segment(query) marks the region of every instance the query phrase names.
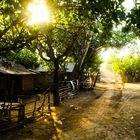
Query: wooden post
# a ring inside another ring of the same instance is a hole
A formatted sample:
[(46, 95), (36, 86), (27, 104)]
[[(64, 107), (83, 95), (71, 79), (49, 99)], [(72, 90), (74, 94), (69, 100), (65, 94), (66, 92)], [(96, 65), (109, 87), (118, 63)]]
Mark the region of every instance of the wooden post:
[(16, 81), (12, 80), (11, 83), (11, 88), (10, 95), (11, 93), (10, 98), (10, 107), (6, 109), (8, 109), (8, 115), (10, 121), (11, 118), (11, 114), (12, 104), (13, 100), (12, 102), (13, 94), (14, 82)]
[(22, 104), (22, 102), (19, 108), (18, 121), (23, 121), (25, 118), (25, 104)]
[(36, 94), (34, 107), (33, 113), (32, 117), (34, 117), (36, 109), (37, 99), (37, 94)]
[(51, 112), (50, 103), (50, 92), (48, 92), (48, 112)]

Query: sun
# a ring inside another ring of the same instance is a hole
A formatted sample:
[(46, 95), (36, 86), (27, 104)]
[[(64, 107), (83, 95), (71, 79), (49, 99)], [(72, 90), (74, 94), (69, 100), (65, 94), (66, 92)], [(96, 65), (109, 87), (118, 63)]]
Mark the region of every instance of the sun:
[(28, 22), (29, 25), (37, 23), (40, 23), (49, 22), (50, 20), (49, 14), (46, 6), (44, 1), (40, 0), (36, 0), (34, 3), (30, 3), (28, 6), (28, 10), (30, 11), (31, 15), (31, 16)]

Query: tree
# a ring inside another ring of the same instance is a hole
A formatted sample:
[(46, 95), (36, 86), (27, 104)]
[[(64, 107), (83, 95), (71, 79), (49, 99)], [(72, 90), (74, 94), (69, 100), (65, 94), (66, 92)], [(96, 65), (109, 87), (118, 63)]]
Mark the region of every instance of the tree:
[(121, 75), (122, 79), (122, 80), (125, 78), (123, 77), (127, 77), (125, 79), (127, 78), (128, 81), (123, 81), (124, 82), (135, 82), (140, 80), (140, 69), (139, 71), (140, 67), (139, 65), (140, 61), (140, 55), (135, 56), (134, 53), (130, 53), (128, 56), (121, 58), (120, 58), (116, 56), (112, 56), (110, 60), (110, 63), (112, 63), (114, 72)]
[[(82, 73), (82, 72), (84, 68), (84, 62), (88, 56), (94, 54), (104, 47), (111, 47), (113, 43), (114, 47), (118, 47), (123, 45), (126, 43), (126, 39), (125, 42), (123, 39), (124, 33), (121, 39), (122, 42), (118, 41), (116, 38), (115, 32), (113, 30), (114, 25), (116, 24), (116, 25), (120, 23), (121, 21), (125, 19), (125, 15), (124, 10), (121, 6), (121, 3), (124, 1), (117, 1), (119, 2), (113, 1), (92, 1), (88, 0), (90, 1), (79, 1), (75, 3), (77, 5), (78, 9), (78, 14), (76, 17), (77, 21), (83, 21), (79, 24), (82, 26), (82, 24), (81, 23), (84, 23), (85, 33), (82, 37), (81, 35), (79, 39), (78, 37), (78, 42), (80, 42), (77, 46), (79, 45), (80, 46), (77, 52), (78, 52), (79, 56), (78, 58), (74, 56), (78, 62), (77, 70), (74, 72), (77, 74)], [(79, 77), (78, 75), (75, 77)], [(117, 45), (114, 44), (116, 43)]]
[(0, 3), (0, 25), (0, 51), (5, 51), (21, 49), (24, 47), (30, 46), (29, 45), (30, 41), (34, 39), (35, 37), (35, 35), (31, 35), (29, 32), (29, 30), (27, 24), (27, 13), (26, 11), (28, 2), (30, 2), (27, 0), (26, 2), (18, 0), (9, 0), (11, 1), (6, 0), (2, 0)]
[[(53, 22), (48, 25), (44, 27), (42, 33), (41, 29), (37, 32), (38, 36), (36, 41), (32, 42), (37, 50), (38, 48), (39, 53), (43, 60), (53, 62), (54, 66), (54, 105), (59, 105), (58, 82), (58, 75), (59, 63), (65, 60), (67, 56), (72, 56), (72, 52), (78, 56), (79, 56), (78, 60), (79, 66), (77, 73), (82, 70), (81, 69), (84, 63), (86, 56), (88, 56), (89, 48), (92, 47), (92, 51), (95, 51), (105, 45), (106, 40), (111, 36), (111, 31), (115, 22), (118, 24), (125, 16), (123, 10), (121, 10), (120, 6), (123, 0), (117, 1), (112, 0), (98, 1), (88, 0), (70, 1), (66, 1), (60, 0), (62, 1), (47, 1), (48, 8), (54, 9), (50, 11), (53, 16)], [(84, 56), (81, 60), (80, 52), (83, 56), (84, 53)]]
[(76, 41), (76, 38), (78, 31), (71, 29), (55, 28), (57, 27), (53, 25), (49, 25), (48, 27), (47, 25), (45, 32), (40, 30), (40, 32), (38, 38), (34, 41), (32, 43), (33, 47), (35, 44), (35, 48), (39, 51), (38, 52), (42, 59), (48, 62), (48, 61), (53, 63), (54, 69), (53, 77), (54, 75), (53, 82), (53, 88), (54, 100), (54, 104), (55, 106), (59, 105), (59, 100), (58, 85), (59, 81), (58, 77), (59, 73), (59, 64), (63, 62), (73, 49), (74, 42)]

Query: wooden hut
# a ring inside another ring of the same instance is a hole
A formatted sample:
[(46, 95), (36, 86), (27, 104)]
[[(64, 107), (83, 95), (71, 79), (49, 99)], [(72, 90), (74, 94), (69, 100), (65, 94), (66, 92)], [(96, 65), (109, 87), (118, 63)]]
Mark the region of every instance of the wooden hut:
[(39, 74), (35, 76), (34, 79), (35, 87), (39, 90), (43, 90), (51, 86), (53, 81), (53, 79), (52, 74), (49, 74), (47, 68), (44, 66), (40, 65), (39, 67), (34, 70), (37, 74), (38, 73)]
[(34, 90), (35, 86), (34, 88), (34, 75), (36, 75), (36, 73), (34, 72), (32, 72), (27, 69), (23, 66), (18, 64), (16, 64), (12, 62), (0, 62), (0, 94), (11, 93), (12, 91), (15, 95), (16, 93), (20, 94), (18, 93), (25, 91), (29, 91)]

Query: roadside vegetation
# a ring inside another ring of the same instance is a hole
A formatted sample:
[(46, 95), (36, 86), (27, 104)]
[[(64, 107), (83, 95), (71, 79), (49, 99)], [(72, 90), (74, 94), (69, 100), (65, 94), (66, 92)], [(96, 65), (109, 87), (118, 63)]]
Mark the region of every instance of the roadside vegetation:
[(113, 69), (115, 73), (120, 75), (123, 82), (140, 82), (140, 64), (139, 66), (140, 62), (140, 55), (135, 53), (133, 51), (131, 52), (126, 56), (122, 57), (116, 56), (118, 55), (114, 53), (111, 57), (109, 61), (110, 65), (111, 63), (113, 67)]

